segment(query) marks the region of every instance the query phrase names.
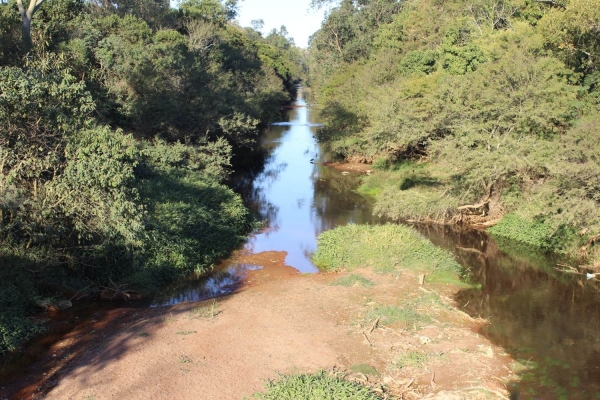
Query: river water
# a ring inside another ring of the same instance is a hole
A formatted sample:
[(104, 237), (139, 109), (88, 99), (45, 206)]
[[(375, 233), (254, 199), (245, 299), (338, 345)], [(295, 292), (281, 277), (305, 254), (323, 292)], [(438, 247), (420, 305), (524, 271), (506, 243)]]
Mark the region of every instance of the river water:
[[(491, 239), (485, 232), (459, 230), (448, 227), (417, 225), (417, 229), (435, 244), (452, 252), (467, 271), (472, 288), (460, 290), (455, 296), (456, 304), (473, 317), (487, 318), (492, 322), (479, 332), (502, 348), (516, 360), (513, 366), (516, 378), (505, 384), (522, 399), (583, 399), (600, 398), (600, 286), (597, 281), (557, 271), (557, 259), (514, 244)], [(321, 232), (345, 224), (382, 223), (387, 222), (371, 215), (372, 202), (356, 193), (361, 177), (358, 173), (344, 173), (322, 164), (330, 158), (317, 144), (314, 138), (315, 130), (320, 126), (317, 111), (309, 106), (310, 94), (301, 92), (294, 108), (287, 110), (281, 122), (270, 126), (259, 140), (259, 151), (262, 155), (257, 169), (242, 170), (235, 178), (235, 190), (241, 193), (247, 204), (266, 224), (264, 229), (251, 237), (245, 247), (248, 252), (283, 251), (287, 252), (286, 263), (304, 273), (317, 272), (309, 257), (316, 247), (316, 238)], [(173, 304), (181, 301), (202, 299), (236, 290), (248, 269), (261, 267), (226, 262), (213, 275), (201, 282), (188, 282), (173, 289), (155, 304)]]
[[(479, 332), (502, 348), (516, 360), (514, 366), (515, 378), (505, 384), (522, 399), (600, 399), (600, 286), (596, 280), (586, 280), (585, 276), (565, 274), (556, 270), (557, 259), (513, 244), (491, 239), (485, 232), (456, 230), (449, 227), (416, 225), (417, 229), (434, 243), (452, 252), (468, 272), (470, 288), (459, 290), (455, 296), (456, 304), (471, 316), (488, 318), (492, 322)], [(301, 92), (294, 107), (284, 113), (282, 121), (269, 127), (259, 139), (256, 162), (238, 171), (233, 182), (235, 190), (241, 194), (249, 207), (265, 224), (264, 229), (252, 235), (245, 247), (246, 252), (286, 251), (286, 263), (304, 273), (318, 272), (309, 260), (316, 247), (316, 238), (321, 232), (346, 224), (375, 224), (387, 222), (371, 215), (372, 201), (355, 193), (362, 176), (358, 173), (345, 173), (323, 165), (330, 157), (315, 143), (314, 134), (319, 125), (317, 111), (309, 107), (309, 94)], [(154, 307), (189, 301), (201, 300), (233, 292), (242, 284), (246, 271), (262, 267), (226, 261), (208, 277), (185, 281), (166, 289), (154, 302)]]

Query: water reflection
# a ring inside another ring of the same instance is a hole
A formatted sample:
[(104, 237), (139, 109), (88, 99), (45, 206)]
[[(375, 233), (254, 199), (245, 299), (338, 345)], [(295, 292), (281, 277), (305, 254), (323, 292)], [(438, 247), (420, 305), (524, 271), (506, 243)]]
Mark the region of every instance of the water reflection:
[(254, 265), (237, 263), (239, 264), (226, 265), (219, 268), (209, 276), (198, 279), (190, 279), (180, 282), (176, 285), (170, 287), (166, 290), (162, 292), (160, 296), (154, 300), (152, 307), (156, 307), (174, 305), (185, 302), (195, 302), (225, 295), (235, 292), (241, 285), (248, 271), (262, 269), (262, 267)]
[(316, 268), (310, 261), (310, 257), (316, 248), (316, 237), (325, 230), (349, 223), (376, 223), (379, 219), (371, 215), (371, 205), (366, 199), (352, 191), (358, 184), (359, 175), (344, 175), (340, 172), (322, 165), (329, 157), (319, 149), (314, 137), (315, 131), (320, 125), (317, 112), (308, 107), (305, 98), (307, 93), (300, 91), (295, 107), (286, 111), (283, 122), (272, 124), (261, 137), (258, 151), (265, 155), (264, 168), (251, 178), (237, 180), (236, 190), (241, 194), (249, 206), (266, 224), (265, 229), (251, 237), (245, 249), (255, 253), (266, 251), (287, 251), (286, 263), (302, 272), (317, 272)]
[(597, 281), (588, 281), (584, 275), (566, 274), (555, 269), (558, 260), (554, 257), (536, 253), (530, 249), (521, 249), (513, 243), (489, 240), (484, 232), (462, 232), (445, 227), (417, 226), (433, 242), (455, 253), (459, 262), (470, 269), (470, 280), (479, 286), (461, 291), (454, 298), (471, 316), (481, 316), (490, 319), (491, 324), (484, 327), (481, 333), (503, 348), (517, 361), (515, 365), (520, 381), (512, 385), (521, 394), (521, 398), (534, 398), (553, 399), (558, 398), (581, 399), (600, 398), (600, 288)]

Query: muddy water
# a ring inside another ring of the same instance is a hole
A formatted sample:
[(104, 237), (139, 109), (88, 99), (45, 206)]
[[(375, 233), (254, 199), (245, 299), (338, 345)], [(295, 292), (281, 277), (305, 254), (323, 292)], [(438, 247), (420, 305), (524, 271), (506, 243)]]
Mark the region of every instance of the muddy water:
[(595, 280), (589, 280), (583, 275), (566, 274), (557, 270), (558, 264), (569, 262), (502, 240), (492, 240), (484, 232), (456, 230), (448, 227), (416, 226), (418, 230), (436, 244), (453, 252), (461, 264), (469, 269), (469, 280), (476, 286), (458, 292), (455, 297), (457, 304), (473, 317), (480, 316), (489, 319), (491, 323), (483, 328), (481, 333), (501, 347), (516, 360), (512, 368), (518, 378), (507, 385), (524, 399), (589, 399), (600, 398), (600, 283)]

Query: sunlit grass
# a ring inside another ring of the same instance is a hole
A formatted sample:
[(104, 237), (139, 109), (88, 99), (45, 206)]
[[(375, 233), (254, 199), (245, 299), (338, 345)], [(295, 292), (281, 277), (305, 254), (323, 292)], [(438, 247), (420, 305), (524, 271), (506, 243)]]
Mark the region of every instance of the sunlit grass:
[(461, 267), (450, 253), (434, 245), (412, 228), (402, 225), (389, 224), (376, 226), (366, 225), (348, 225), (324, 232), (318, 237), (318, 249), (314, 254), (312, 260), (322, 271), (347, 269), (351, 270), (358, 267), (371, 267), (377, 271), (395, 273), (402, 269), (406, 269), (419, 273), (426, 273), (428, 281), (433, 281), (447, 283), (458, 283)]
[(270, 381), (267, 385), (265, 393), (255, 393), (252, 397), (253, 399), (268, 400), (374, 400), (378, 400), (383, 398), (369, 388), (354, 382), (348, 381), (324, 371), (321, 371), (315, 374), (282, 375), (280, 379), (276, 381)]

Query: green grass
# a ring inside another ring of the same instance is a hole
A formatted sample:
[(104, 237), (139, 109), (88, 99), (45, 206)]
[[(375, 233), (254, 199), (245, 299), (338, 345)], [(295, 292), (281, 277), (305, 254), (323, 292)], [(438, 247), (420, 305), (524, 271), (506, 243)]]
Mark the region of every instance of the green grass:
[(380, 272), (396, 272), (400, 269), (406, 269), (419, 273), (426, 273), (428, 281), (459, 282), (459, 274), (461, 267), (450, 253), (434, 245), (412, 228), (402, 225), (388, 224), (375, 226), (367, 225), (348, 225), (324, 232), (318, 237), (318, 249), (314, 254), (312, 260), (320, 269), (326, 271), (347, 269), (351, 270), (358, 267), (371, 267)]
[(222, 312), (218, 309), (219, 305), (217, 301), (213, 299), (209, 304), (203, 307), (197, 307), (188, 312), (188, 318), (195, 319), (210, 319), (214, 318)]
[(393, 366), (397, 368), (402, 368), (409, 367), (420, 368), (424, 366), (431, 358), (429, 354), (421, 351), (411, 351), (402, 354), (393, 362)]
[(416, 309), (418, 303), (413, 301), (405, 303), (401, 306), (386, 305), (378, 306), (369, 311), (366, 317), (368, 321), (372, 321), (378, 318), (380, 319), (380, 324), (385, 325), (391, 325), (400, 324), (408, 328), (417, 327), (431, 320), (428, 316), (420, 314)]
[(329, 374), (323, 370), (315, 374), (282, 375), (280, 379), (276, 381), (271, 381), (267, 384), (265, 393), (254, 393), (252, 399), (269, 400), (360, 400), (378, 400), (383, 398), (369, 388), (356, 383), (347, 381), (337, 376)]
[(373, 286), (373, 282), (359, 275), (354, 274), (346, 276), (339, 279), (330, 284), (333, 286), (342, 286), (349, 287), (353, 286), (358, 285), (365, 287), (369, 287)]

